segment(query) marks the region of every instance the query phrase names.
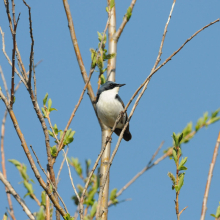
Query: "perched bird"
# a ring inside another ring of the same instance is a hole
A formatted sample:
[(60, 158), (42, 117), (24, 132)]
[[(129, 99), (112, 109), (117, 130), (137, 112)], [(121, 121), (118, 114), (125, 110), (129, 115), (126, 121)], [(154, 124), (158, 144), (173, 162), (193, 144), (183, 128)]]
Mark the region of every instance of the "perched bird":
[[(113, 128), (115, 122), (119, 114), (123, 111), (125, 107), (123, 102), (118, 94), (119, 90), (119, 88), (125, 85), (126, 84), (118, 84), (114, 82), (110, 81), (109, 81), (102, 85), (98, 91), (96, 101), (97, 112), (98, 116), (103, 123), (109, 128)], [(127, 121), (127, 114), (125, 113), (123, 117), (121, 119), (119, 123), (118, 123), (114, 132), (119, 136), (124, 126), (124, 125)], [(128, 141), (131, 140), (132, 136), (129, 130), (129, 125), (128, 125), (125, 131), (123, 136), (124, 140)]]

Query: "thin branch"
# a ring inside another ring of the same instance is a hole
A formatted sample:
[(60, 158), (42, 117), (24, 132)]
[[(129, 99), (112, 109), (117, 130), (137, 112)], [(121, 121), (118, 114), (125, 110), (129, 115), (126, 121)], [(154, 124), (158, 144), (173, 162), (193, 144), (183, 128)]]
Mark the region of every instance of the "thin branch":
[(29, 74), (28, 87), (31, 88), (31, 82), (32, 72), (32, 68), (34, 57), (33, 59), (34, 53), (34, 44), (33, 31), (32, 27), (31, 12), (31, 7), (27, 4), (25, 0), (23, 0), (24, 4), (28, 7), (29, 13), (29, 23), (30, 35), (32, 43), (31, 44), (30, 60), (29, 63)]
[(5, 178), (1, 172), (0, 173), (0, 179), (3, 183), (8, 189), (9, 191), (14, 197), (22, 207), (24, 211), (31, 220), (35, 220), (35, 217), (34, 216), (26, 205), (25, 203), (17, 193), (11, 185)]
[[(146, 167), (145, 167), (138, 173), (124, 186), (117, 192), (116, 197), (116, 198), (121, 195), (123, 191), (127, 189), (130, 185), (136, 181), (138, 177), (139, 177), (148, 170), (157, 164), (168, 156), (169, 156), (170, 152), (168, 152), (161, 157), (153, 163), (152, 163), (157, 154), (158, 154), (164, 143), (165, 142), (162, 142), (155, 152), (151, 159), (148, 163)], [(112, 203), (111, 199), (108, 203), (108, 205), (109, 207)]]
[[(126, 24), (127, 24), (128, 20), (126, 15), (125, 15), (121, 24), (119, 28), (115, 34), (114, 34), (113, 38), (117, 41), (118, 41), (124, 29)], [(136, 0), (132, 0), (132, 1), (129, 8), (131, 8), (131, 12), (133, 12), (133, 9), (136, 2)]]
[(51, 200), (56, 208), (60, 213), (63, 217), (66, 213), (65, 212), (59, 204), (56, 197), (52, 194), (52, 191), (48, 188), (46, 184), (42, 178), (39, 172), (31, 155), (24, 137), (21, 131), (17, 120), (15, 115), (8, 102), (1, 90), (0, 91), (0, 96), (5, 104), (5, 106), (6, 106), (16, 131), (19, 138), (21, 142), (21, 144), (28, 160), (35, 175), (35, 176), (42, 187), (49, 196)]
[(187, 206), (181, 210), (179, 214), (179, 217), (185, 209), (189, 207)]
[[(0, 30), (2, 37), (2, 49), (3, 53), (8, 61), (8, 62), (12, 67), (12, 63), (5, 50), (5, 45), (4, 36), (4, 32), (3, 32), (1, 27), (0, 26)], [(15, 66), (15, 71), (16, 73), (19, 77), (26, 87), (27, 89), (27, 85), (24, 79), (16, 68)]]
[[(59, 169), (56, 180), (56, 184), (58, 185), (59, 179), (60, 174), (63, 167), (65, 161), (65, 157), (64, 157)], [(67, 156), (68, 152), (69, 148), (67, 148), (66, 153)]]
[(56, 188), (52, 182), (50, 178), (47, 174), (43, 167), (42, 167), (38, 158), (34, 150), (33, 149), (33, 148), (30, 144), (30, 147), (34, 154), (37, 160), (37, 162), (39, 165), (42, 171), (43, 171), (51, 185), (52, 185), (54, 191), (55, 191), (63, 205), (66, 212), (68, 213), (67, 207), (66, 206), (64, 202), (58, 192)]
[[(6, 169), (5, 162), (4, 145), (5, 128), (6, 119), (7, 115), (7, 110), (6, 108), (2, 122), (1, 129), (1, 153), (2, 163), (1, 161), (2, 166), (2, 170), (4, 178), (7, 179)], [(8, 188), (6, 186), (5, 188), (6, 194), (7, 194), (7, 198), (9, 206), (11, 216), (13, 220), (15, 220), (16, 219), (14, 213), (13, 207), (10, 195), (11, 194), (7, 193), (8, 192)]]
[(3, 73), (1, 65), (0, 66), (0, 72), (4, 86), (8, 99), (9, 100), (10, 99), (10, 95), (8, 89), (6, 81)]
[(200, 220), (204, 220), (205, 218), (205, 216), (207, 208), (207, 203), (209, 191), (211, 183), (212, 175), (213, 177), (213, 172), (216, 161), (216, 160), (218, 153), (219, 146), (220, 142), (220, 132), (219, 132), (216, 144), (214, 150), (212, 160), (210, 165), (209, 174), (208, 172), (208, 177), (205, 190), (203, 202), (202, 207), (201, 216)]
[(71, 182), (72, 186), (77, 197), (79, 202), (80, 202), (80, 198), (73, 182), (73, 180), (71, 174), (70, 168), (69, 165), (65, 151), (63, 150), (64, 155), (67, 165), (69, 173), (69, 175)]
[[(14, 99), (14, 80), (15, 64), (15, 58), (16, 42), (16, 32), (18, 21), (19, 21), (20, 13), (19, 13), (16, 24), (15, 21), (15, 17), (14, 19), (14, 23), (13, 38), (13, 44), (12, 59), (12, 73), (11, 88), (11, 94), (10, 105), (11, 109), (13, 107)], [(12, 6), (13, 5), (14, 8), (14, 1), (11, 2), (13, 2)], [(14, 14), (13, 12), (13, 16), (14, 18)], [(13, 10), (14, 12), (14, 9)]]

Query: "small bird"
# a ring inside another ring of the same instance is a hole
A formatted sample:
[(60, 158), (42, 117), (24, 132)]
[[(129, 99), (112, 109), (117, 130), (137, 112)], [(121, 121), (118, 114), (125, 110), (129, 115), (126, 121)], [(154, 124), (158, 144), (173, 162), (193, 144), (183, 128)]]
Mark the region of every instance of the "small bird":
[[(123, 111), (125, 107), (123, 102), (118, 94), (119, 90), (119, 88), (125, 85), (126, 84), (118, 84), (114, 82), (110, 81), (109, 81), (102, 85), (98, 91), (96, 101), (97, 112), (98, 116), (103, 123), (109, 128), (113, 128), (115, 122), (119, 114)], [(114, 132), (119, 136), (123, 128), (125, 123), (126, 123), (128, 118), (126, 113), (124, 113), (124, 115), (121, 119), (119, 123), (118, 123)], [(127, 141), (131, 140), (132, 136), (129, 130), (129, 124), (124, 132), (123, 139)]]

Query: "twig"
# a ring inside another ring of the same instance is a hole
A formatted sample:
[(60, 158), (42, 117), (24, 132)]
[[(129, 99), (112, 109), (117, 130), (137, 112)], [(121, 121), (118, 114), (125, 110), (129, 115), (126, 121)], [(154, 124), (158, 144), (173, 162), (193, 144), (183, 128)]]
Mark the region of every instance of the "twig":
[[(120, 202), (121, 203), (128, 201), (131, 201), (133, 199), (129, 198), (126, 198), (128, 199), (124, 199), (122, 200), (117, 202), (117, 206)], [(112, 202), (110, 205), (108, 201), (108, 207), (110, 207), (114, 204)]]
[[(119, 28), (115, 34), (114, 34), (113, 38), (117, 41), (118, 41), (124, 29), (126, 24), (127, 24), (128, 20), (126, 15), (125, 15), (121, 24)], [(136, 0), (132, 0), (132, 1), (130, 5), (131, 10), (133, 13), (133, 9), (136, 2)]]
[(216, 157), (217, 159), (218, 152), (220, 141), (220, 132), (219, 132), (216, 144), (214, 150), (212, 160), (210, 165), (209, 174), (208, 172), (208, 177), (205, 190), (203, 201), (202, 207), (201, 216), (200, 220), (204, 220), (205, 219), (206, 209), (207, 211), (207, 206), (206, 206), (207, 204), (208, 196), (211, 183), (211, 181), (213, 174), (214, 167), (216, 162)]
[(4, 75), (2, 69), (1, 64), (0, 67), (0, 72), (4, 86), (8, 99), (9, 101), (10, 97), (7, 85)]
[[(50, 220), (50, 202), (49, 197), (50, 196), (46, 195), (46, 212), (45, 210), (46, 215), (46, 219), (44, 220)], [(49, 175), (49, 172), (48, 173)]]
[(70, 168), (69, 165), (65, 151), (62, 149), (64, 154), (64, 155), (67, 165), (69, 173), (69, 175), (71, 182), (72, 186), (77, 197), (80, 203), (80, 198), (73, 182), (73, 180), (71, 174)]
[(5, 179), (2, 173), (0, 171), (0, 179), (3, 183), (8, 189), (9, 191), (14, 197), (22, 207), (24, 211), (31, 220), (35, 220), (35, 217), (34, 216), (26, 205), (24, 201), (21, 198), (16, 192), (9, 182)]
[(34, 88), (35, 98), (37, 101), (37, 93), (36, 80), (36, 75), (34, 61), (34, 50), (33, 53), (33, 74), (34, 72), (33, 76), (34, 82)]
[(57, 143), (58, 145), (59, 143), (59, 139), (58, 141), (57, 135), (56, 135), (51, 122), (49, 115), (47, 117), (49, 124), (49, 125), (51, 129), (55, 139), (56, 139)]
[(24, 137), (20, 129), (18, 122), (12, 109), (11, 109), (9, 104), (6, 98), (0, 89), (0, 96), (5, 104), (5, 106), (6, 106), (16, 131), (19, 138), (24, 151), (34, 173), (38, 181), (42, 187), (49, 196), (51, 200), (56, 208), (60, 213), (64, 217), (66, 213), (65, 212), (59, 204), (56, 197), (53, 195), (50, 189), (51, 188), (48, 188), (46, 184), (42, 178), (39, 172), (31, 155)]
[(34, 199), (32, 200), (35, 200), (38, 206), (41, 206), (41, 204), (37, 197), (36, 197), (34, 193), (33, 192), (30, 196)]
[(42, 167), (38, 158), (34, 150), (33, 149), (32, 145), (30, 145), (30, 147), (34, 154), (37, 160), (37, 162), (39, 165), (42, 171), (43, 171), (51, 185), (52, 185), (54, 191), (55, 191), (63, 205), (66, 212), (68, 213), (67, 207), (66, 207), (64, 202), (58, 192), (56, 188), (52, 182), (50, 178), (50, 176), (48, 176), (46, 172), (43, 167)]
[(32, 70), (33, 61), (34, 51), (33, 53), (34, 49), (34, 44), (33, 31), (32, 27), (31, 12), (31, 7), (27, 4), (25, 0), (23, 0), (24, 4), (28, 7), (29, 13), (29, 23), (30, 35), (32, 43), (31, 44), (30, 60), (29, 63), (29, 77), (28, 84), (29, 88), (31, 88), (31, 84)]
[[(5, 56), (8, 61), (8, 62), (12, 67), (12, 63), (5, 50), (5, 45), (4, 36), (4, 32), (3, 32), (1, 27), (0, 26), (0, 30), (2, 37), (2, 50)], [(26, 87), (27, 89), (27, 87), (26, 83), (24, 79), (20, 74), (16, 68), (15, 66), (15, 71), (16, 73), (22, 81)]]
[[(180, 148), (181, 147), (177, 146), (176, 147), (177, 160), (175, 161), (176, 165), (176, 183), (174, 184), (178, 185), (179, 179), (179, 168), (178, 170), (180, 156), (181, 156), (179, 152), (180, 152)], [(179, 209), (179, 195), (180, 191), (176, 191), (176, 194), (175, 207), (177, 218), (177, 220), (180, 220)]]
[[(64, 157), (58, 172), (56, 180), (56, 184), (58, 185), (59, 179), (60, 174), (63, 167), (65, 161), (65, 157)], [(67, 156), (68, 152), (69, 148), (67, 148), (66, 153)]]
[[(13, 13), (14, 23), (13, 38), (13, 44), (12, 59), (12, 72), (11, 87), (11, 96), (10, 105), (11, 109), (13, 107), (14, 99), (14, 80), (15, 64), (15, 58), (16, 42), (16, 32), (18, 21), (19, 21), (20, 13), (19, 13), (16, 24), (15, 22), (14, 11)], [(13, 3), (12, 2), (13, 7), (14, 8), (14, 1), (12, 1)], [(13, 8), (13, 11), (15, 10)]]
[[(155, 152), (151, 159), (148, 163), (146, 167), (145, 167), (138, 173), (124, 186), (117, 192), (116, 197), (116, 198), (121, 195), (123, 191), (127, 189), (130, 185), (136, 181), (138, 177), (139, 177), (148, 170), (157, 164), (168, 156), (170, 152), (165, 154), (153, 163), (152, 163), (157, 154), (158, 154), (164, 143), (165, 142), (162, 142)], [(109, 207), (112, 203), (112, 201), (109, 201), (108, 204)]]
[(187, 206), (181, 210), (179, 214), (179, 217), (185, 209), (189, 207)]
[[(2, 170), (4, 178), (7, 179), (6, 169), (5, 164), (5, 160), (4, 147), (4, 143), (5, 129), (5, 125), (7, 114), (7, 110), (6, 108), (2, 122), (1, 129), (1, 153), (2, 163), (1, 161), (2, 166)], [(14, 212), (12, 203), (11, 198), (9, 193), (6, 192), (8, 192), (8, 188), (6, 186), (5, 188), (6, 194), (7, 194), (7, 198), (9, 206), (11, 216), (13, 220), (15, 220)]]

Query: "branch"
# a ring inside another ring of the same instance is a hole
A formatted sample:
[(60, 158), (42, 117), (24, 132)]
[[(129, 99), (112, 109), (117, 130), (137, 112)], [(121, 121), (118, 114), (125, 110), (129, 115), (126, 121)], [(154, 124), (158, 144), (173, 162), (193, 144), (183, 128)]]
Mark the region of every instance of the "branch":
[(34, 51), (33, 53), (34, 48), (34, 44), (33, 31), (32, 27), (31, 12), (31, 7), (27, 4), (25, 0), (23, 0), (24, 4), (28, 7), (29, 13), (29, 23), (30, 35), (32, 43), (31, 44), (30, 60), (29, 63), (29, 77), (28, 84), (29, 88), (31, 88), (31, 84), (32, 70), (33, 61), (34, 57), (33, 59)]
[(8, 189), (9, 191), (14, 197), (22, 207), (24, 211), (31, 220), (35, 220), (35, 217), (34, 216), (26, 205), (24, 201), (21, 198), (16, 192), (9, 182), (5, 179), (2, 173), (0, 171), (0, 179), (3, 183)]
[(53, 188), (54, 192), (55, 191), (63, 205), (66, 212), (68, 213), (67, 207), (66, 206), (64, 202), (60, 196), (56, 188), (52, 182), (50, 178), (47, 174), (43, 167), (42, 167), (38, 158), (34, 150), (33, 149), (33, 148), (30, 144), (30, 147), (34, 154), (37, 160), (37, 162), (39, 165), (42, 171), (43, 171), (47, 178)]
[[(7, 110), (6, 108), (2, 122), (1, 131), (1, 151), (2, 163), (1, 161), (2, 166), (2, 170), (4, 178), (7, 179), (5, 163), (4, 145), (5, 128), (5, 124), (7, 115)], [(11, 198), (9, 193), (6, 192), (8, 192), (8, 188), (6, 186), (5, 188), (6, 194), (7, 194), (7, 198), (9, 206), (11, 216), (13, 220), (15, 220), (14, 212), (12, 203)]]
[[(125, 15), (121, 24), (119, 28), (115, 34), (114, 34), (113, 38), (117, 41), (118, 41), (125, 27), (125, 26), (129, 20), (126, 15)], [(133, 11), (133, 9), (136, 2), (136, 0), (132, 0), (131, 4), (130, 4), (129, 8), (131, 8), (131, 14)]]
[(19, 138), (24, 151), (34, 173), (39, 183), (45, 191), (50, 198), (52, 202), (56, 208), (60, 213), (64, 217), (66, 213), (65, 212), (59, 204), (57, 200), (42, 178), (39, 172), (31, 155), (28, 148), (27, 144), (23, 135), (20, 129), (18, 122), (12, 109), (11, 109), (9, 104), (6, 98), (2, 92), (0, 89), (0, 96), (5, 104), (5, 106), (6, 106), (16, 131)]
[(11, 94), (10, 105), (11, 109), (13, 107), (14, 99), (14, 80), (15, 64), (15, 58), (16, 42), (16, 32), (18, 21), (19, 21), (20, 13), (19, 14), (17, 20), (17, 22), (15, 22), (14, 7), (14, 1), (12, 1), (13, 9), (14, 26), (13, 35), (13, 44), (12, 59), (12, 73), (11, 88)]
[(217, 159), (218, 152), (220, 141), (220, 132), (219, 132), (216, 144), (214, 149), (213, 156), (210, 166), (209, 173), (208, 172), (208, 177), (205, 190), (203, 201), (201, 214), (201, 218), (199, 219), (203, 220), (205, 219), (206, 209), (207, 211), (207, 206), (206, 206), (207, 204), (208, 196), (211, 183), (211, 181), (213, 174), (214, 167), (216, 162), (216, 157)]
[(7, 85), (4, 75), (2, 69), (1, 64), (0, 67), (0, 72), (4, 86), (8, 99), (9, 101), (10, 97)]

